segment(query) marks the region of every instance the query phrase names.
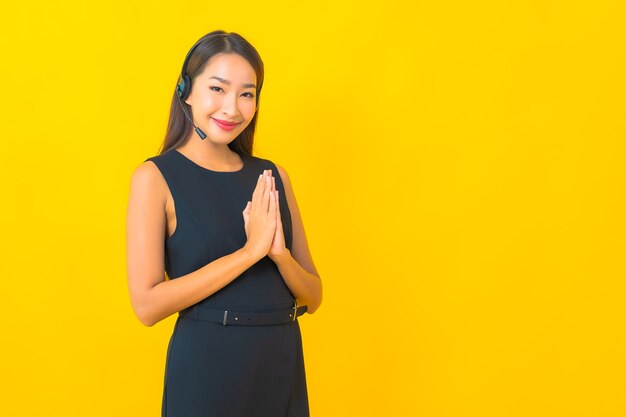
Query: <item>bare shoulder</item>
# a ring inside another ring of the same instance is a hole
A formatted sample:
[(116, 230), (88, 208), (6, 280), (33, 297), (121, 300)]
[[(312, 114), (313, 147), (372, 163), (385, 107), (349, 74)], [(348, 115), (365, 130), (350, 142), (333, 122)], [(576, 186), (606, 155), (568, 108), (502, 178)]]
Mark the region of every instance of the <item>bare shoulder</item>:
[(133, 171), (131, 177), (131, 192), (150, 195), (151, 199), (161, 199), (164, 203), (166, 200), (165, 181), (159, 169), (153, 161), (145, 161), (138, 165)]
[(282, 181), (283, 179), (283, 182), (288, 182), (289, 180), (289, 178), (285, 168), (277, 163), (273, 162), (276, 167), (281, 178)]
[(155, 163), (149, 160), (148, 160), (138, 165), (133, 171), (131, 177), (131, 183), (138, 183), (143, 185), (147, 185), (150, 183), (159, 183), (160, 181), (161, 175), (159, 170)]
[(150, 239), (156, 239), (161, 235), (166, 221), (166, 204), (168, 200), (166, 184), (164, 179), (155, 163), (151, 161), (144, 161), (133, 170), (131, 177), (127, 213), (127, 229), (130, 236), (143, 236), (146, 232)]

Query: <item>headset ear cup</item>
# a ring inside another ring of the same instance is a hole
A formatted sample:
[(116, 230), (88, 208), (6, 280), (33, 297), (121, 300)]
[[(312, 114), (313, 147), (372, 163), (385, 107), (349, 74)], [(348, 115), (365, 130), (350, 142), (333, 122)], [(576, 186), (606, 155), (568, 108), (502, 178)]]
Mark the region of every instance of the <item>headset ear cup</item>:
[(183, 101), (189, 96), (191, 89), (191, 81), (190, 77), (186, 74), (185, 74), (179, 88), (179, 96)]
[(179, 98), (183, 97), (182, 96), (182, 93), (184, 89), (184, 81), (180, 81), (176, 86), (176, 92)]

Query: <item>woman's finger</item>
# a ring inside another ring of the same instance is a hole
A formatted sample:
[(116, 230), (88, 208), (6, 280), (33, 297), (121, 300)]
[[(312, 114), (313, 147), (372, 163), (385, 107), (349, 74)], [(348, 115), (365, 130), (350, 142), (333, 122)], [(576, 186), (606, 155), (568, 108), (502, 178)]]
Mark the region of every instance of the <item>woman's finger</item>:
[(274, 216), (274, 221), (276, 218), (276, 212), (275, 214), (276, 206), (276, 201), (275, 194), (272, 190), (270, 197), (269, 206), (269, 214), (273, 216)]
[(270, 181), (271, 179), (270, 177), (266, 175), (264, 180), (265, 184), (263, 188), (262, 200), (260, 205), (261, 207), (262, 213), (267, 213), (269, 204), (271, 187)]
[(262, 195), (265, 182), (263, 172), (259, 177), (254, 192), (253, 190), (252, 201), (252, 205), (254, 206), (258, 205), (258, 201), (259, 199)]

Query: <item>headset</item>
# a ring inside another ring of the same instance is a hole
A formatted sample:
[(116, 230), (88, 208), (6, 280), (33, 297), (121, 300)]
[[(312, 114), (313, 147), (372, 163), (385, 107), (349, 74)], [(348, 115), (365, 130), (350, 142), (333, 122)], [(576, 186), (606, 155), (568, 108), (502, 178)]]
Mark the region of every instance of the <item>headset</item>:
[(183, 101), (188, 97), (191, 91), (191, 80), (189, 76), (186, 71), (187, 64), (190, 57), (195, 48), (202, 42), (198, 41), (188, 52), (184, 61), (180, 76), (181, 80), (176, 87), (176, 92), (184, 114), (189, 120), (194, 127), (196, 132), (203, 141), (207, 136), (200, 128), (195, 125), (190, 117), (185, 110), (185, 106), (183, 105)]

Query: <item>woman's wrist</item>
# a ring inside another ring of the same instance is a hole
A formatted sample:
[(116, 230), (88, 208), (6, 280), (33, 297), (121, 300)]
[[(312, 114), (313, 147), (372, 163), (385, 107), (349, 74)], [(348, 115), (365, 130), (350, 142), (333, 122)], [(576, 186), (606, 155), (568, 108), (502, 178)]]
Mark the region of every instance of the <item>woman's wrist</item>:
[(278, 264), (289, 259), (291, 257), (291, 253), (289, 249), (285, 248), (284, 251), (279, 254), (271, 255), (268, 254), (271, 260)]

